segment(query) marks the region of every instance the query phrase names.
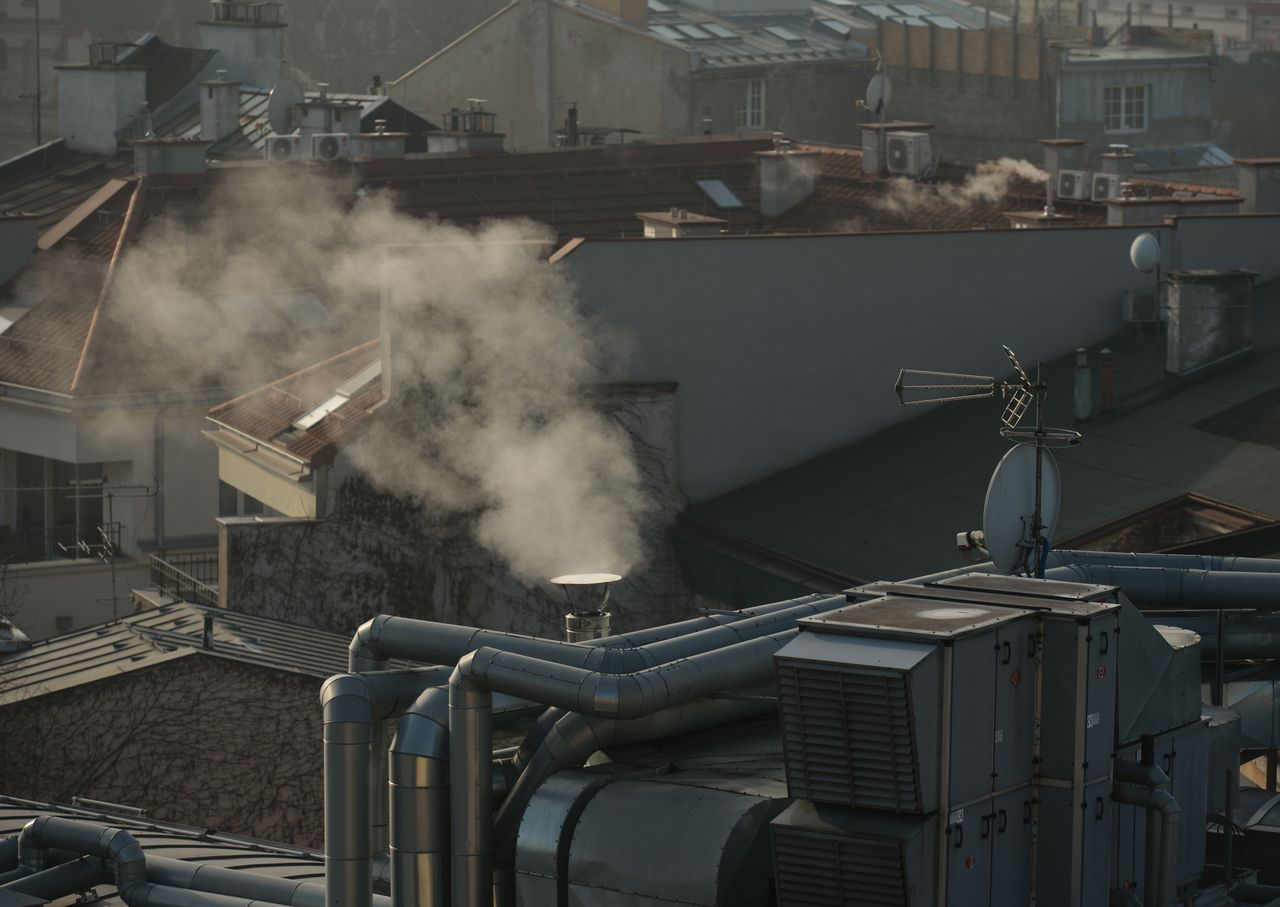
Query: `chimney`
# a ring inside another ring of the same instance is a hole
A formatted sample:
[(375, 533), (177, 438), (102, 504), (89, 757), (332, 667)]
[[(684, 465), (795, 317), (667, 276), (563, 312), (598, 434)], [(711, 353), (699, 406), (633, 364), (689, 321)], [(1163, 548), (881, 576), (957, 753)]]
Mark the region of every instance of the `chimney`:
[(1043, 146), (1044, 170), (1056, 181), (1059, 172), (1064, 169), (1073, 170), (1083, 169), (1086, 146), (1083, 140), (1065, 138), (1056, 138), (1052, 139), (1041, 139), (1039, 143)]
[(811, 196), (815, 189), (820, 169), (818, 152), (798, 151), (779, 145), (772, 151), (757, 152), (760, 212), (766, 217), (777, 217)]
[(599, 11), (636, 27), (643, 28), (647, 26), (649, 13), (647, 0), (582, 0), (583, 5)]
[(1269, 158), (1235, 159), (1238, 190), (1243, 200), (1241, 213), (1273, 213), (1280, 212), (1280, 157)]
[(428, 153), (500, 154), (504, 152), (505, 134), (496, 132), (496, 114), (485, 109), (486, 100), (477, 98), (469, 98), (465, 111), (454, 108), (442, 117), (447, 128), (426, 133)]
[(579, 642), (607, 637), (611, 631), (611, 613), (605, 609), (610, 597), (612, 585), (622, 579), (620, 575), (605, 573), (563, 575), (553, 578), (549, 581), (562, 589), (571, 610), (565, 615), (566, 637), (568, 642)]
[(200, 44), (203, 48), (217, 50), (228, 60), (230, 78), (258, 88), (270, 89), (283, 77), (285, 23), (280, 20), (281, 3), (252, 0), (211, 0), (211, 18), (198, 23)]
[(114, 155), (118, 150), (118, 136), (139, 121), (141, 111), (146, 102), (146, 72), (145, 67), (115, 64), (120, 50), (133, 46), (104, 43), (91, 44), (89, 64), (58, 65), (59, 129), (68, 149), (91, 154)]
[(171, 176), (204, 173), (207, 168), (207, 152), (211, 141), (203, 138), (147, 138), (135, 140), (133, 144), (135, 170), (139, 175), (152, 176)]
[(225, 79), (228, 71), (219, 69), (216, 80), (200, 82), (200, 136), (211, 142), (216, 142), (236, 132), (240, 127), (240, 82)]
[(352, 159), (361, 160), (404, 160), (406, 145), (409, 134), (402, 132), (387, 132), (385, 119), (376, 119), (373, 133), (360, 133), (354, 137)]
[(214, 647), (213, 629), (214, 625), (214, 618), (211, 612), (206, 611), (203, 618), (202, 647), (207, 650), (212, 650)]
[(39, 216), (34, 214), (14, 214), (12, 215), (0, 215), (0, 285), (4, 284), (29, 264), (36, 254), (40, 222)]
[(1102, 173), (1124, 176), (1128, 176), (1133, 174), (1136, 162), (1136, 155), (1129, 150), (1129, 146), (1123, 145), (1111, 145), (1111, 150), (1100, 155)]
[(672, 208), (665, 212), (642, 212), (635, 215), (644, 223), (644, 238), (681, 238), (693, 236), (712, 236), (720, 234), (728, 222), (721, 218), (695, 213), (679, 208)]
[(1253, 285), (1258, 273), (1242, 270), (1192, 270), (1168, 273), (1166, 372), (1176, 377), (1185, 377), (1248, 355), (1252, 348)]

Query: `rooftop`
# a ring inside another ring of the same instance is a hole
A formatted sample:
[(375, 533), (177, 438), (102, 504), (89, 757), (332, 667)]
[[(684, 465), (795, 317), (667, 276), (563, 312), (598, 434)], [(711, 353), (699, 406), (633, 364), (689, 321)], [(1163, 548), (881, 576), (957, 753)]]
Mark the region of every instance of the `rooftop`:
[[(0, 706), (6, 705), (100, 681), (184, 657), (201, 656), (222, 658), (322, 679), (347, 669), (348, 638), (338, 634), (247, 614), (186, 603), (175, 603), (47, 640), (0, 659)], [(213, 646), (209, 649), (203, 648), (203, 629), (206, 616), (213, 617)]]

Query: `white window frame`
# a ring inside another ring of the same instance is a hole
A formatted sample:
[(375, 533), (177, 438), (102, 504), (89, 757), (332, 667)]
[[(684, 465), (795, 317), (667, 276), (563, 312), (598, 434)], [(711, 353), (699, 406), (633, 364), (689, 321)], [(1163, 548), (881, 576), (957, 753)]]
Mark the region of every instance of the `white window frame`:
[(766, 115), (766, 87), (764, 79), (749, 79), (746, 84), (742, 97), (738, 113), (738, 128), (743, 129), (765, 129)]
[(1103, 129), (1106, 134), (1123, 134), (1142, 133), (1148, 131), (1150, 120), (1150, 88), (1147, 84), (1132, 85), (1104, 86), (1103, 109)]

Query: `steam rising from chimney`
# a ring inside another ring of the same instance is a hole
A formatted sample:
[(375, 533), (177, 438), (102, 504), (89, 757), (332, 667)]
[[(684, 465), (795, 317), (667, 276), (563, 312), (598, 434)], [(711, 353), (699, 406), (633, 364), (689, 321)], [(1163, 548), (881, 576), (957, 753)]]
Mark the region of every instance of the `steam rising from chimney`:
[(349, 450), (353, 461), (374, 486), (466, 520), (476, 540), (501, 557), (515, 574), (531, 584), (567, 570), (627, 572), (645, 557), (639, 528), (654, 506), (645, 493), (630, 436), (590, 402), (590, 388), (608, 381), (620, 347), (602, 326), (587, 324), (566, 274), (545, 261), (554, 234), (530, 222), (491, 222), (471, 230), (403, 215), (379, 192), (356, 194), (352, 185), (271, 167), (266, 172), (239, 174), (203, 197), (198, 219), (176, 211), (148, 224), (118, 270), (97, 350), (129, 350), (129, 364), (112, 377), (116, 390), (212, 385), (240, 391), (315, 362), (376, 335), (380, 310), (390, 319), (396, 395)]
[(905, 214), (930, 207), (947, 206), (966, 208), (980, 203), (991, 204), (1001, 201), (1009, 192), (1014, 181), (1019, 180), (1042, 184), (1049, 178), (1047, 173), (1028, 161), (1002, 158), (994, 162), (979, 162), (974, 171), (960, 184), (947, 183), (927, 184), (897, 177), (888, 182), (889, 191), (873, 202), (878, 207), (893, 214)]

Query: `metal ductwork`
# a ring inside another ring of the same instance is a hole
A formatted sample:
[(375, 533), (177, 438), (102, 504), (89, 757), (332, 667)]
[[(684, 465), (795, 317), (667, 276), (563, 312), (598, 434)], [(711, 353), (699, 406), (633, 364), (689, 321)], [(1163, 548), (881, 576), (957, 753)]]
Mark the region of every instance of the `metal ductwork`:
[(1144, 567), (1222, 572), (1280, 573), (1280, 560), (1246, 557), (1183, 554), (1133, 553), (1061, 549), (1051, 551), (1046, 561), (1046, 568), (1077, 565), (1088, 566)]
[(0, 892), (11, 892), (28, 895), (46, 901), (51, 901), (88, 890), (103, 880), (105, 869), (102, 859), (95, 856), (86, 856), (26, 875), (19, 879), (0, 885)]
[(1133, 765), (1122, 762), (1116, 762), (1116, 783), (1111, 794), (1117, 802), (1146, 808), (1148, 815), (1145, 854), (1144, 902), (1159, 907), (1169, 904), (1176, 890), (1176, 869), (1178, 854), (1178, 841), (1181, 810), (1177, 801), (1167, 788), (1169, 777), (1155, 765)]
[(487, 764), (479, 765), (474, 755), (492, 750), (491, 693), (502, 692), (593, 716), (614, 719), (638, 718), (722, 690), (754, 682), (772, 674), (774, 653), (797, 632), (791, 629), (628, 674), (607, 674), (484, 647), (462, 658), (450, 679), (449, 694), (451, 777), (451, 887), (454, 904), (472, 907), (491, 907), (493, 867), (492, 786)]
[(1255, 608), (1280, 607), (1280, 572), (1239, 571), (1233, 572), (1160, 566), (1115, 566), (1103, 564), (1078, 564), (1071, 566), (1059, 566), (1045, 571), (1045, 579), (1119, 587), (1134, 604), (1142, 609), (1179, 608)]

